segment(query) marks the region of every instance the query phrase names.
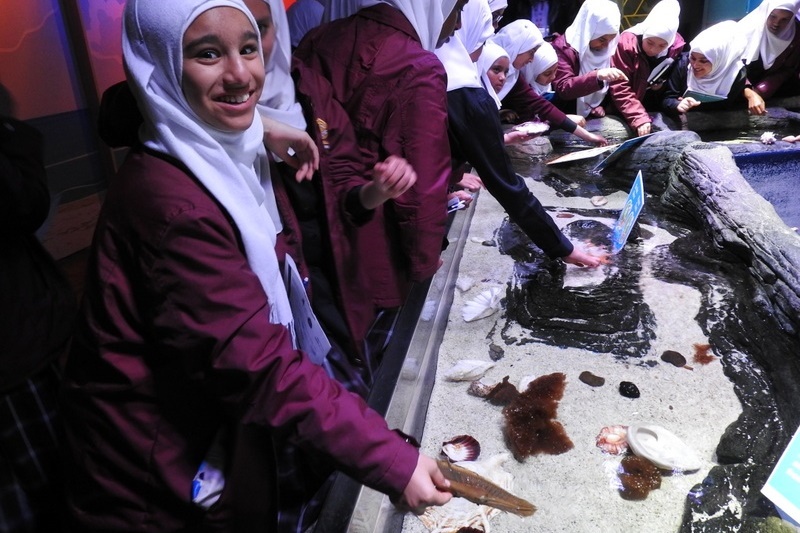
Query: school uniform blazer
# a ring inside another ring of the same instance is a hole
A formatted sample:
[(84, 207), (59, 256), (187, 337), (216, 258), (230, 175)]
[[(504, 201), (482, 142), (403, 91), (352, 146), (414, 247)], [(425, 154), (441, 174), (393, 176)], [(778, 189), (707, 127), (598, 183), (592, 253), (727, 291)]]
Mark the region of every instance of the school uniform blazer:
[(566, 116), (566, 114), (534, 90), (524, 76), (520, 73), (515, 84), (506, 96), (501, 100), (502, 108), (514, 111), (522, 122), (536, 119), (549, 122), (553, 128), (560, 128), (572, 133), (577, 128), (577, 124)]
[[(602, 88), (603, 83), (598, 80), (596, 70), (580, 75), (580, 57), (578, 51), (567, 42), (563, 34), (557, 34), (551, 44), (554, 48), (558, 57), (556, 76), (552, 84), (557, 97), (563, 101), (573, 101), (580, 97), (586, 96), (595, 92)], [(573, 107), (574, 102), (570, 102)]]
[(765, 99), (772, 97), (780, 88), (783, 84), (792, 81), (797, 85), (800, 68), (800, 22), (795, 17), (795, 37), (788, 46), (775, 60), (772, 66), (765, 70), (760, 58), (747, 66), (747, 76), (754, 89)]
[[(217, 431), (224, 426), (261, 428), (286, 434), (302, 447), (326, 454), (346, 473), (394, 496), (403, 491), (415, 468), (418, 452), (357, 396), (348, 392), (303, 354), (293, 349), (287, 329), (268, 321), (268, 299), (247, 261), (240, 235), (226, 212), (180, 164), (140, 148), (134, 149), (118, 175), (110, 183), (93, 242), (82, 311), (66, 368), (62, 402), (66, 424), (68, 503), (76, 531), (175, 531), (207, 519), (190, 503), (192, 480)], [(267, 494), (257, 503), (267, 510), (276, 491), (269, 438), (263, 446), (249, 452), (266, 471), (244, 463), (222, 492), (242, 495)], [(242, 449), (242, 443), (234, 440), (227, 449)], [(231, 454), (228, 461), (241, 461), (239, 454)], [(233, 530), (225, 521), (220, 529)]]
[[(616, 51), (612, 57), (611, 66), (619, 69), (627, 75), (628, 81), (621, 80), (610, 83), (609, 92), (613, 104), (631, 128), (635, 129), (651, 120), (643, 103), (648, 89), (647, 80), (651, 72), (650, 66), (646, 55), (639, 44), (640, 36), (630, 32), (622, 32), (619, 38)], [(669, 48), (665, 58), (676, 59), (684, 48), (685, 43), (681, 35), (677, 34), (674, 43)]]
[(360, 257), (361, 266), (369, 277), (373, 302), (379, 307), (393, 307), (403, 304), (411, 283), (429, 279), (437, 271), (445, 230), (447, 189), (451, 166), (447, 129), (446, 76), (443, 65), (434, 54), (423, 49), (413, 27), (400, 11), (386, 4), (379, 4), (359, 11), (356, 15), (311, 30), (295, 52), (295, 60), (328, 79), (333, 89), (333, 96), (346, 111), (352, 122), (364, 165), (369, 169), (390, 155), (403, 156), (413, 167), (417, 176), (416, 184), (406, 193), (376, 209), (372, 219), (359, 232), (369, 251)]

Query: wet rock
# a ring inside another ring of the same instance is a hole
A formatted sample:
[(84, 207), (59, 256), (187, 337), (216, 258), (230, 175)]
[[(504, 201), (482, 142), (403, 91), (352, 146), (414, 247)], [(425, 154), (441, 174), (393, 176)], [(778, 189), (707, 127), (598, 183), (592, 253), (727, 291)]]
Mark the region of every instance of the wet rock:
[(489, 347), (489, 356), (493, 361), (497, 361), (504, 357), (504, 349), (496, 344), (492, 343)]
[(661, 360), (671, 364), (677, 367), (683, 367), (687, 362), (686, 358), (683, 355), (676, 351), (670, 350), (665, 350), (661, 356)]
[(605, 385), (605, 378), (595, 375), (588, 371), (583, 371), (579, 376), (579, 380), (588, 385), (594, 387), (599, 387)]
[(681, 156), (687, 146), (700, 141), (699, 135), (692, 131), (669, 131), (660, 132), (650, 137), (621, 156), (615, 164), (617, 172), (609, 173), (609, 182), (624, 190), (629, 190), (637, 171), (642, 170), (645, 191), (649, 194), (659, 197), (665, 190), (680, 161)]
[(787, 443), (782, 425), (773, 407), (768, 406), (752, 408), (747, 406), (737, 420), (726, 429), (716, 449), (717, 462), (721, 464), (732, 464), (752, 462), (756, 464), (771, 464), (782, 452)]
[(765, 517), (776, 514), (774, 505), (760, 493), (772, 469), (760, 465), (738, 464), (739, 465), (715, 466), (704, 480), (692, 488), (687, 496), (683, 520), (679, 533), (710, 533), (750, 531), (765, 531), (762, 529), (751, 529), (765, 521)]
[(619, 385), (619, 391), (622, 396), (633, 399), (640, 397), (640, 392), (638, 388), (634, 383), (627, 381), (622, 381)]
[(528, 161), (532, 158), (536, 158), (548, 155), (554, 150), (548, 135), (543, 135), (532, 139), (523, 143), (510, 145), (506, 145), (506, 150), (511, 158), (521, 160)]
[[(513, 224), (506, 222), (497, 232), (498, 244), (501, 252), (515, 259), (513, 281), (506, 298), (506, 316), (524, 327), (533, 340), (557, 346), (568, 346), (613, 354), (619, 357), (644, 357), (649, 352), (650, 344), (655, 335), (655, 323), (652, 312), (644, 301), (639, 279), (641, 271), (641, 251), (636, 247), (626, 248), (615, 257), (615, 268), (606, 270), (597, 283), (580, 286), (564, 286), (566, 267), (561, 261), (550, 260)], [(581, 242), (595, 248), (610, 247), (610, 228), (596, 220), (585, 219), (569, 223), (562, 231), (572, 242)]]

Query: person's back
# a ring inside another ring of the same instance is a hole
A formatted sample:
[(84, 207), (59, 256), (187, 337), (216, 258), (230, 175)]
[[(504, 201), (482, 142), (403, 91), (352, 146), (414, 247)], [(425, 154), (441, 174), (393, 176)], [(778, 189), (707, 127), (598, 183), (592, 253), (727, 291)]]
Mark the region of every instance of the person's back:
[(428, 279), (438, 268), (446, 217), (445, 202), (450, 166), (449, 144), (447, 138), (446, 78), (443, 67), (434, 54), (424, 49), (412, 25), (398, 8), (379, 3), (346, 19), (338, 20), (309, 32), (295, 53), (295, 60), (327, 78), (331, 84), (335, 98), (350, 115), (365, 167), (370, 168), (391, 154), (406, 158), (417, 173), (417, 181), (411, 190), (376, 210), (373, 220), (362, 228), (361, 237), (369, 246), (369, 252), (362, 255), (363, 268), (369, 273), (373, 300), (378, 307), (396, 307), (403, 303), (410, 283)]

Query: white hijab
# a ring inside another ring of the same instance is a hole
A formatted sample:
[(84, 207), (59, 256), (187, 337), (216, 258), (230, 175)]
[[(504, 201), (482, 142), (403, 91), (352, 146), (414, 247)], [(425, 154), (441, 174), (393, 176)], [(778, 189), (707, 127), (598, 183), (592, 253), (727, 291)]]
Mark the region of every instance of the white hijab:
[(677, 0), (662, 0), (653, 7), (643, 22), (635, 25), (626, 31), (647, 38), (653, 37), (662, 39), (668, 43), (667, 46), (657, 57), (663, 57), (667, 55), (671, 46), (673, 45), (678, 31), (680, 12), (680, 5)]
[[(617, 4), (610, 0), (585, 0), (581, 6), (572, 24), (566, 29), (564, 34), (566, 42), (572, 46), (579, 54), (580, 70), (580, 75), (610, 66), (611, 58), (616, 50), (621, 19), (621, 15)], [(603, 100), (608, 89), (608, 84), (604, 83), (602, 88), (591, 94), (577, 99), (577, 112), (583, 116), (587, 116), (591, 109), (599, 105)], [(609, 33), (617, 35), (601, 53), (595, 53), (590, 50), (589, 42)]]
[(241, 235), (249, 265), (258, 277), (270, 302), (270, 321), (290, 325), (292, 316), (274, 248), (277, 234), (281, 228), (269, 174), (268, 162), (262, 139), (264, 129), (256, 113), (249, 128), (241, 132), (222, 132), (203, 122), (190, 107), (182, 92), (182, 40), (187, 27), (202, 13), (214, 7), (233, 7), (245, 13), (257, 33), (256, 22), (241, 0), (128, 0), (124, 11), (123, 54), (128, 80), (144, 117), (144, 123), (138, 135), (147, 147), (180, 160), (224, 208), (232, 218)]
[(275, 42), (270, 58), (265, 58), (266, 66), (266, 76), (264, 88), (258, 106), (259, 112), (268, 117), (302, 130), (306, 130), (306, 122), (300, 105), (296, 100), (294, 83), (290, 74), (291, 62), (291, 45), (288, 21), (282, 0), (263, 0), (269, 5), (273, 22), (275, 26)]
[(489, 40), (504, 49), (508, 55), (512, 63), (505, 83), (498, 96), (501, 100), (508, 94), (515, 84), (519, 76), (519, 71), (513, 66), (513, 62), (517, 56), (540, 46), (544, 41), (541, 31), (531, 22), (527, 20), (522, 19), (514, 21), (502, 28), (494, 35)]
[(544, 42), (535, 53), (533, 61), (523, 68), (522, 72), (526, 79), (534, 90), (541, 95), (552, 91), (551, 84), (543, 85), (536, 82), (536, 78), (544, 71), (557, 64), (558, 58), (556, 51), (550, 43)]
[(790, 12), (796, 16), (799, 8), (797, 0), (763, 0), (759, 6), (739, 21), (737, 32), (748, 44), (745, 50), (745, 58), (748, 63), (755, 61), (761, 57), (764, 68), (769, 69), (774, 63), (777, 57), (784, 52), (795, 37), (796, 28), (794, 16), (780, 34), (776, 35), (769, 31), (766, 26), (766, 21), (773, 10), (778, 9)]
[(501, 9), (507, 8), (508, 4), (507, 0), (488, 0), (489, 5), (492, 13), (493, 13)]
[(492, 24), (492, 12), (488, 0), (469, 0), (462, 10), (461, 17), (461, 28), (455, 32), (460, 38), (466, 49), (471, 54), (486, 42), (494, 33), (494, 28)]
[[(477, 67), (471, 59), (469, 54), (483, 45), (485, 40), (493, 34), (493, 28), (491, 24), (491, 13), (489, 9), (487, 0), (470, 0), (461, 15), (462, 27), (444, 44), (434, 51), (444, 66), (447, 73), (447, 90), (451, 91), (456, 89), (470, 87), (478, 88), (482, 87), (478, 75)], [(473, 6), (468, 11), (468, 6)]]
[(382, 3), (392, 6), (401, 11), (414, 28), (424, 49), (431, 51), (435, 49), (445, 19), (451, 12), (456, 4), (456, 0), (326, 0), (326, 9), (323, 20), (330, 21), (350, 16), (361, 9)]
[[(496, 102), (498, 109), (502, 106), (500, 97), (493, 87), (487, 73), (496, 60), (502, 57), (506, 57), (510, 60), (509, 55), (504, 48), (490, 40), (486, 42), (477, 62), (477, 66), (481, 77), (481, 82), (484, 88)], [(508, 86), (508, 80), (507, 78), (501, 92)], [(506, 90), (503, 95), (507, 94)]]
[(688, 68), (687, 84), (689, 89), (705, 93), (726, 97), (729, 92), (743, 65), (742, 60), (744, 56), (746, 43), (736, 32), (737, 23), (732, 20), (726, 20), (713, 25), (700, 33), (690, 43), (691, 51), (704, 55), (712, 64), (712, 71), (706, 76), (699, 79), (695, 77), (690, 64)]

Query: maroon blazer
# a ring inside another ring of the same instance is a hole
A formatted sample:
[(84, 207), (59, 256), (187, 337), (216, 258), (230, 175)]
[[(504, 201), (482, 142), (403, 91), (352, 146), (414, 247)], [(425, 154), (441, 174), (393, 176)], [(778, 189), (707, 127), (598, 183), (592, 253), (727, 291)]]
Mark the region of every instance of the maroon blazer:
[(562, 101), (573, 101), (580, 97), (586, 96), (602, 88), (602, 83), (598, 81), (596, 71), (580, 75), (580, 57), (577, 50), (567, 43), (563, 34), (557, 34), (551, 44), (554, 48), (558, 57), (556, 76), (552, 84), (557, 97)]
[(799, 88), (798, 74), (800, 70), (800, 21), (794, 18), (795, 30), (794, 38), (787, 48), (776, 58), (772, 66), (765, 70), (760, 58), (747, 66), (747, 76), (754, 89), (765, 99), (772, 97), (784, 84), (793, 84), (795, 89)]
[[(180, 164), (140, 148), (134, 150), (110, 185), (97, 227), (88, 268), (84, 301), (66, 368), (62, 402), (66, 428), (65, 460), (68, 474), (68, 502), (76, 531), (174, 531), (200, 523), (219, 511), (213, 507), (205, 516), (190, 503), (191, 481), (217, 430), (224, 426), (251, 427), (288, 434), (302, 447), (322, 453), (348, 474), (381, 491), (397, 496), (404, 489), (416, 465), (418, 451), (386, 426), (385, 420), (293, 348), (286, 328), (268, 322), (268, 298), (248, 264), (237, 229), (225, 211)], [(276, 484), (268, 438), (261, 448), (252, 449), (254, 464), (239, 464), (238, 475), (231, 476), (223, 494), (275, 494)], [(269, 497), (262, 496), (261, 511), (269, 511)], [(237, 454), (229, 458), (234, 467), (243, 456)], [(231, 530), (230, 523), (222, 521), (221, 530)], [(241, 439), (230, 444), (241, 450)]]
[[(631, 128), (635, 129), (642, 125), (651, 121), (644, 104), (648, 89), (647, 80), (651, 72), (650, 64), (646, 55), (639, 45), (639, 35), (626, 31), (620, 34), (616, 51), (611, 60), (611, 66), (619, 69), (627, 75), (628, 81), (622, 80), (610, 83), (609, 92), (613, 104)], [(666, 57), (677, 60), (685, 44), (684, 40), (681, 35), (677, 34), (674, 43), (669, 47)], [(656, 98), (659, 103), (661, 98)]]
[(374, 217), (358, 232), (367, 251), (359, 257), (360, 266), (369, 276), (372, 300), (378, 307), (395, 307), (403, 303), (411, 282), (423, 281), (431, 277), (438, 268), (446, 221), (446, 196), (451, 163), (447, 129), (446, 77), (443, 65), (434, 54), (423, 49), (414, 29), (400, 11), (386, 4), (380, 4), (360, 11), (354, 16), (332, 22), (309, 32), (295, 53), (295, 60), (328, 80), (333, 90), (333, 96), (346, 111), (352, 121), (364, 166), (369, 169), (390, 155), (404, 156), (415, 169), (418, 181), (409, 191), (375, 210)]

